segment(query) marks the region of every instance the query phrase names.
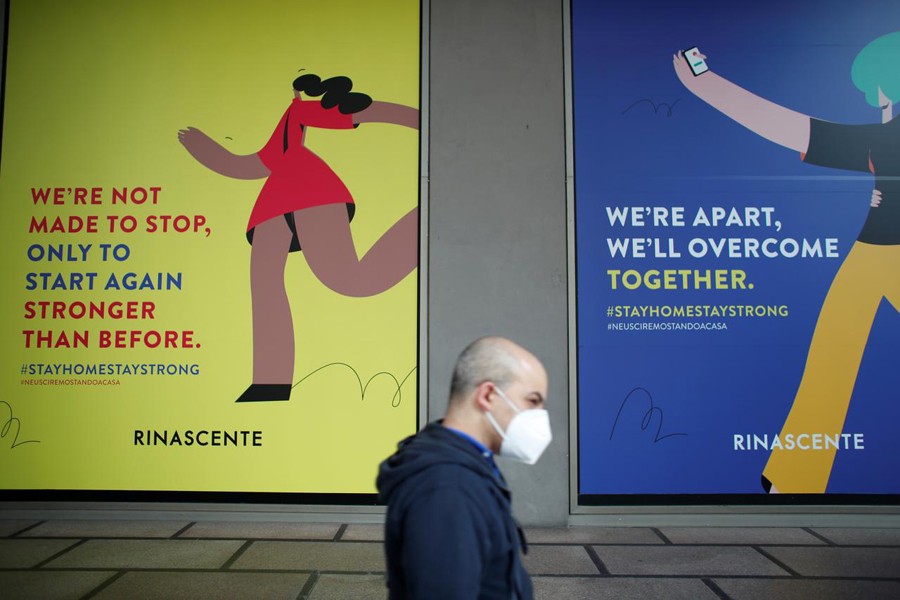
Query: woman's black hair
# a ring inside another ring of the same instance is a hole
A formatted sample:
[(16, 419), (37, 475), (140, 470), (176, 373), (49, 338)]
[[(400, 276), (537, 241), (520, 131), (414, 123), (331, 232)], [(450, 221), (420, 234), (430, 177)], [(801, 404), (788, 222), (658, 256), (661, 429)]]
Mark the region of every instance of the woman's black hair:
[(327, 109), (337, 106), (339, 111), (343, 114), (353, 114), (363, 110), (372, 104), (372, 98), (364, 93), (352, 92), (352, 81), (347, 76), (337, 76), (322, 80), (317, 75), (311, 74), (305, 74), (296, 78), (293, 83), (293, 89), (313, 97), (323, 96), (320, 102), (323, 107)]

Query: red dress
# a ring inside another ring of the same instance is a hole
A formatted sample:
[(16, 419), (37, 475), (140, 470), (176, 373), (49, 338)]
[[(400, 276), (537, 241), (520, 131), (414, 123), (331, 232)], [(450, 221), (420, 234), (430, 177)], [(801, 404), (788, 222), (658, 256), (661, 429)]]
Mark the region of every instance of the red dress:
[(247, 231), (252, 230), (257, 225), (272, 218), (313, 206), (336, 203), (352, 205), (353, 200), (349, 191), (337, 175), (323, 160), (304, 145), (304, 135), (306, 126), (334, 129), (353, 129), (352, 115), (343, 114), (336, 108), (324, 109), (318, 101), (305, 101), (295, 98), (279, 122), (267, 143), (257, 154), (270, 173), (259, 194), (250, 216)]

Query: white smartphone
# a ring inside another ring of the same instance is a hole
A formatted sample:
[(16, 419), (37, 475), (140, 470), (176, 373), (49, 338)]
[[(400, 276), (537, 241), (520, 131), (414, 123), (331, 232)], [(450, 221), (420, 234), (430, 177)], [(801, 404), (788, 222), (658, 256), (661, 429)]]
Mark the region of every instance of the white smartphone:
[(709, 68), (705, 61), (701, 56), (698, 48), (696, 46), (682, 52), (685, 59), (688, 63), (695, 77), (709, 70)]

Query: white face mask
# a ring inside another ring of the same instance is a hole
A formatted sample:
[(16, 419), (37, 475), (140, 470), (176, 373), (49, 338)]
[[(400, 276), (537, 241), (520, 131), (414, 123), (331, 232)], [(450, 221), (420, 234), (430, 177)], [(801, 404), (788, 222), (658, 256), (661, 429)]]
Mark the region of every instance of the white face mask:
[(505, 433), (489, 411), (485, 414), (497, 433), (502, 437), (502, 442), (499, 455), (531, 465), (535, 464), (552, 439), (548, 412), (543, 409), (536, 409), (520, 410), (515, 405), (499, 388), (495, 387), (496, 391), (513, 409), (516, 413), (508, 425)]

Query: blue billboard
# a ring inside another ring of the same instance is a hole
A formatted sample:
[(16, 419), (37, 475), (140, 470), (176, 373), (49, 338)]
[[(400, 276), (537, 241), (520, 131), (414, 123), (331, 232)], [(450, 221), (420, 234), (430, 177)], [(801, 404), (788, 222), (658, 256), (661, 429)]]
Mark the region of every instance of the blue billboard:
[(643, 1), (619, 3), (573, 0), (571, 12), (575, 187), (578, 395), (578, 494), (581, 504), (598, 504), (613, 496), (737, 496), (768, 503), (776, 492), (803, 500), (900, 494), (898, 421), (900, 412), (900, 144), (900, 60), (900, 4), (878, 1), (722, 2), (666, 3)]

